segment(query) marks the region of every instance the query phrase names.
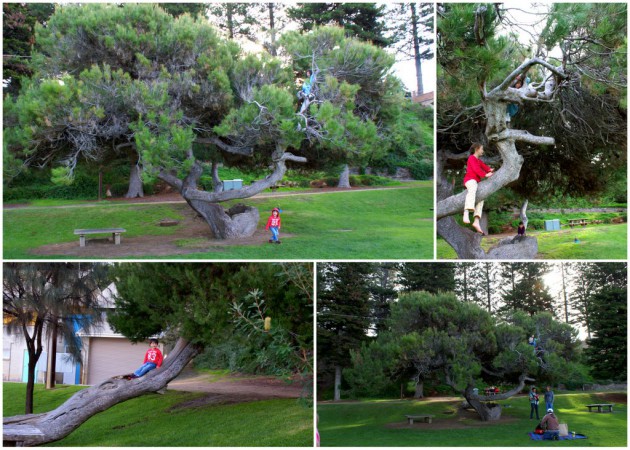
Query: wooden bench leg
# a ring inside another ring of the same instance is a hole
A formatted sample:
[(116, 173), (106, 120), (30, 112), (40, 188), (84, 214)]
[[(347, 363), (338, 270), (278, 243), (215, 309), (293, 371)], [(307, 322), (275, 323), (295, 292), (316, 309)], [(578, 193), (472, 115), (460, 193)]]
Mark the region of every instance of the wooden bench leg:
[(120, 233), (113, 233), (114, 243), (116, 245), (120, 245)]
[(80, 247), (85, 247), (85, 235), (80, 235)]
[(426, 417), (425, 420), (425, 422), (431, 424), (432, 422), (432, 418), (430, 417)]

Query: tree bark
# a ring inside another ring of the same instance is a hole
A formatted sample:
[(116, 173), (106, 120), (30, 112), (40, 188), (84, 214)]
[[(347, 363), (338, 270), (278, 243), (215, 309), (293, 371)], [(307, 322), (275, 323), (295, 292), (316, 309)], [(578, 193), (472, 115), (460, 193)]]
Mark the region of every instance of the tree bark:
[(128, 192), (125, 194), (125, 198), (131, 198), (144, 197), (143, 187), (142, 183), (140, 166), (135, 162), (133, 162), (130, 167), (130, 172)]
[(56, 382), (55, 378), (56, 374), (56, 360), (57, 348), (58, 326), (58, 321), (55, 319), (52, 325), (52, 329), (50, 343), (51, 343), (50, 348), (48, 354), (48, 363), (46, 381), (46, 389), (54, 389)]
[(213, 192), (215, 193), (219, 193), (223, 192), (224, 188), (224, 185), (221, 179), (220, 179), (218, 170), (219, 166), (218, 163), (214, 162), (212, 164), (212, 172), (213, 188)]
[(410, 7), (411, 11), (412, 31), (414, 51), (414, 57), (416, 73), (417, 91), (418, 96), (424, 93), (423, 89), (422, 70), (421, 59), (418, 35), (418, 18), (416, 10), (416, 4), (411, 2)]
[(341, 366), (336, 365), (335, 368), (334, 392), (334, 401), (339, 401), (340, 399), (340, 389), (342, 373), (342, 369)]
[(267, 3), (269, 17), (270, 39), (270, 46), (269, 51), (272, 56), (277, 56), (276, 43), (276, 39), (275, 16), (274, 11), (275, 3)]
[(33, 404), (35, 377), (35, 371), (37, 363), (43, 351), (42, 343), (43, 323), (42, 319), (39, 316), (34, 323), (32, 335), (29, 334), (26, 324), (22, 324), (22, 329), (23, 335), (26, 341), (27, 349), (29, 358), (27, 368), (27, 380), (25, 406), (25, 414), (31, 414), (33, 411)]
[(416, 399), (420, 399), (424, 398), (423, 390), (424, 384), (423, 380), (419, 378), (416, 382), (415, 387), (414, 398)]
[(350, 172), (348, 164), (345, 164), (343, 169), (340, 175), (338, 186), (338, 188), (347, 188), (347, 189), (351, 188), (349, 178)]
[(155, 392), (165, 388), (170, 381), (178, 375), (184, 368), (199, 352), (200, 348), (180, 338), (173, 350), (165, 360), (163, 365), (158, 369), (153, 370), (143, 377), (131, 380), (111, 378), (99, 385), (88, 388), (76, 393), (63, 404), (54, 410), (41, 414), (8, 417), (3, 419), (3, 443), (24, 446), (39, 445), (60, 440), (93, 416), (119, 403), (151, 392)]
[(520, 219), (523, 223), (523, 224), (526, 230), (527, 229), (528, 221), (527, 213), (528, 200), (526, 199), (522, 205), (520, 211), (519, 215)]

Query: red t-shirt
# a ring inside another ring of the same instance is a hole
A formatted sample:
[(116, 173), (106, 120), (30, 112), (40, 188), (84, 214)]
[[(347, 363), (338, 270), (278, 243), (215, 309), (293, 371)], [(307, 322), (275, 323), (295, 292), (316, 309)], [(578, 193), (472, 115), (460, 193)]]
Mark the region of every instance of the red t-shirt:
[(280, 228), (281, 224), (281, 221), (280, 216), (279, 214), (276, 218), (272, 215), (271, 215), (268, 220), (267, 224), (266, 225), (266, 229), (268, 229), (271, 227), (275, 227)]
[(161, 352), (158, 348), (151, 348), (146, 352), (145, 357), (143, 363), (151, 362), (155, 364), (156, 364), (157, 367), (160, 367), (163, 361), (163, 356)]
[(478, 182), (485, 178), (486, 174), (493, 170), (474, 155), (470, 155), (467, 161), (467, 165), (466, 172), (464, 179), (464, 185), (470, 180), (474, 180)]

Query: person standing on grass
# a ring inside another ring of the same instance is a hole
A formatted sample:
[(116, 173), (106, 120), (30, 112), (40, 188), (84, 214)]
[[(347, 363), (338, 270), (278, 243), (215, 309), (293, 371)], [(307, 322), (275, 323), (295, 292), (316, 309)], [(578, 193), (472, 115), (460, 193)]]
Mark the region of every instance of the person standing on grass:
[(537, 392), (537, 388), (533, 387), (532, 388), (529, 393), (530, 409), (530, 420), (533, 419), (533, 415), (535, 411), (537, 421), (538, 420), (540, 420), (538, 408), (539, 400), (539, 396)]
[(494, 174), (493, 169), (488, 166), (480, 159), (484, 152), (483, 145), (479, 143), (473, 143), (470, 148), (470, 155), (467, 161), (466, 172), (464, 179), (464, 185), (467, 189), (463, 217), (463, 222), (470, 225), (470, 220), (469, 213), (472, 211), (474, 215), (474, 219), (472, 226), (477, 232), (483, 235), (485, 234), (481, 228), (479, 223), (482, 213), (484, 201), (476, 202), (476, 195), (478, 184), (482, 179), (491, 177)]
[(544, 395), (545, 405), (547, 410), (553, 409), (554, 398), (554, 394), (550, 386), (547, 386)]
[(272, 239), (269, 239), (269, 243), (281, 244), (281, 241), (279, 239), (279, 231), (281, 227), (281, 223), (280, 212), (279, 208), (273, 208), (271, 216), (269, 217), (265, 228), (271, 231), (272, 235)]
[(150, 371), (161, 366), (163, 361), (163, 356), (161, 352), (158, 347), (159, 344), (157, 339), (150, 339), (150, 347), (147, 351), (142, 366), (136, 370), (133, 374), (128, 377), (128, 379), (132, 379), (141, 377)]

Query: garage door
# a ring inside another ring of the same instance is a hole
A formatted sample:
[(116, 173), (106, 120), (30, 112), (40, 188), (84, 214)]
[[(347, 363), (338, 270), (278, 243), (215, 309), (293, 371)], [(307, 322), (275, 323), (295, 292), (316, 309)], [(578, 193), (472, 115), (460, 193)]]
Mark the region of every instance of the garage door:
[(87, 383), (90, 385), (98, 384), (113, 376), (131, 373), (142, 365), (145, 353), (149, 346), (142, 343), (134, 345), (129, 340), (118, 338), (91, 338), (89, 355)]

